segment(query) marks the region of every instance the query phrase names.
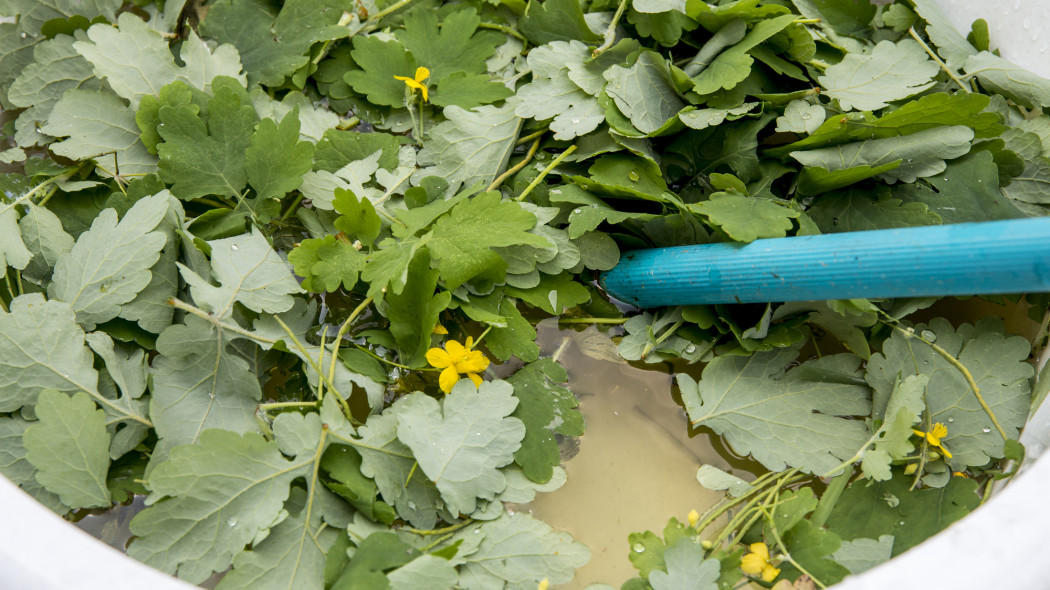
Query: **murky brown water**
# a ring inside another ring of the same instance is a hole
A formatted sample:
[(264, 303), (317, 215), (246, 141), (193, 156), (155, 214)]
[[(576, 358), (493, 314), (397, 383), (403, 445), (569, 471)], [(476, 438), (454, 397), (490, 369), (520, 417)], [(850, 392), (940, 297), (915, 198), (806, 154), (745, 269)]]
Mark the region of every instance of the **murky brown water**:
[(567, 338), (571, 339), (557, 359), (569, 372), (569, 388), (576, 394), (586, 421), (586, 434), (579, 439), (579, 453), (564, 464), (569, 480), (560, 490), (538, 496), (534, 502), (520, 508), (566, 532), (592, 549), (592, 558), (571, 583), (558, 588), (578, 590), (598, 581), (618, 587), (637, 573), (628, 560), (628, 533), (649, 530), (660, 533), (672, 515), (683, 521), (692, 508), (702, 513), (722, 496), (705, 489), (695, 480), (696, 468), (705, 463), (728, 469), (728, 463), (715, 452), (705, 436), (689, 437), (686, 413), (671, 399), (672, 376), (657, 370), (642, 370), (620, 361), (592, 358), (581, 350), (581, 342), (591, 353), (602, 357), (612, 344), (592, 327), (581, 333), (557, 329), (546, 321), (540, 330), (540, 343), (549, 355)]

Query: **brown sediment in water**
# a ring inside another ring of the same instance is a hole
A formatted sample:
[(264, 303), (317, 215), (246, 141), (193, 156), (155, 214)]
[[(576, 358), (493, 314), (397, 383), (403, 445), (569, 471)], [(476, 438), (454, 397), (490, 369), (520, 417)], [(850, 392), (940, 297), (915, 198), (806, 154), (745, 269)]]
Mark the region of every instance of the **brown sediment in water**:
[[(569, 388), (576, 394), (586, 421), (586, 431), (579, 441), (579, 453), (564, 464), (569, 480), (560, 490), (538, 496), (531, 504), (520, 507), (590, 547), (593, 557), (570, 584), (560, 585), (559, 589), (580, 589), (599, 581), (616, 587), (638, 574), (627, 557), (631, 549), (627, 539), (629, 533), (650, 530), (662, 536), (662, 530), (672, 515), (684, 522), (690, 509), (702, 512), (719, 500), (723, 494), (702, 488), (694, 477), (701, 463), (728, 469), (728, 463), (713, 449), (705, 437), (690, 438), (685, 413), (671, 396), (672, 375), (633, 367), (623, 362), (592, 358), (583, 353), (577, 343), (569, 343), (558, 359), (569, 373)], [(572, 337), (573, 331), (541, 330), (541, 342), (546, 350), (556, 349), (563, 338)]]

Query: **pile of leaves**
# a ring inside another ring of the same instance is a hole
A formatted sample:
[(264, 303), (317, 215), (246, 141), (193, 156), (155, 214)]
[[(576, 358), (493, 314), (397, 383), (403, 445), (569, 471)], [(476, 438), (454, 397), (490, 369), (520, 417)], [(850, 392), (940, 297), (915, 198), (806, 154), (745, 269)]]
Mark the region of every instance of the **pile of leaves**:
[(558, 441), (583, 434), (583, 421), (558, 362), (540, 356), (534, 324), (548, 316), (612, 331), (623, 357), (645, 367), (673, 362), (688, 417), (770, 471), (750, 482), (705, 466), (697, 479), (728, 496), (708, 513), (631, 537), (625, 549), (640, 573), (624, 589), (733, 588), (747, 576), (766, 586), (828, 585), (908, 549), (974, 508), (1022, 456), (1017, 434), (1050, 380), (1036, 379), (1029, 358), (1046, 340), (1048, 298), (1039, 293), (998, 299), (1024, 305), (1043, 328), (1033, 341), (1009, 335), (994, 317), (963, 325), (925, 311), (936, 299), (861, 300), (635, 310), (609, 302), (592, 279), (630, 249), (1045, 215), (1050, 204), (1050, 83), (989, 52), (988, 28), (979, 20), (965, 37), (952, 29), (932, 1), (700, 0), (285, 0), (91, 0), (7, 0), (1, 3), (0, 104), (4, 110), (0, 218), (0, 471), (58, 514), (77, 515), (146, 495), (148, 507), (133, 519), (129, 555), (195, 584), (228, 569), (218, 588), (527, 588), (567, 582), (590, 555), (587, 548), (525, 513), (507, 509), (564, 483)]

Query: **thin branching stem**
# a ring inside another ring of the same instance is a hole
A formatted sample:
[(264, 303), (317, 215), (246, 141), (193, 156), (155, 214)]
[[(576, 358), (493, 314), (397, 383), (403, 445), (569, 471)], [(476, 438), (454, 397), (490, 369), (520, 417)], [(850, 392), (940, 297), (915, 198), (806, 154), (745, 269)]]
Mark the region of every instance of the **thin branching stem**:
[(573, 153), (577, 149), (577, 145), (573, 144), (563, 152), (548, 165), (523, 191), (515, 200), (522, 201), (549, 173), (567, 157)]

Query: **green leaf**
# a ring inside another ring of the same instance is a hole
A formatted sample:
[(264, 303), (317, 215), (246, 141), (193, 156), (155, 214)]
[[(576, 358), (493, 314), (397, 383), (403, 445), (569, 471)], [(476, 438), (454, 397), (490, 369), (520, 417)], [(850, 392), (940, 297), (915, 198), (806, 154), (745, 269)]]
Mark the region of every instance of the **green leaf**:
[[(948, 435), (941, 440), (953, 456), (949, 462), (955, 469), (986, 464), (990, 459), (1003, 457), (1003, 440), (986, 413), (978, 403), (963, 374), (930, 346), (919, 340), (896, 332), (883, 344), (883, 353), (873, 355), (868, 366), (867, 381), (875, 389), (874, 408), (876, 417), (881, 417), (898, 375), (903, 379), (911, 375), (929, 375), (930, 380), (924, 395), (931, 424), (939, 422), (947, 427)], [(1030, 352), (1030, 344), (1021, 336), (1006, 336), (1000, 319), (989, 316), (975, 325), (963, 324), (956, 329), (944, 318), (936, 318), (927, 326), (920, 324), (915, 327), (917, 333), (928, 330), (933, 337), (926, 337), (960, 362), (971, 374), (983, 398), (1009, 437), (1015, 439), (1027, 416), (1032, 367), (1025, 362)]]
[(454, 106), (445, 107), (444, 114), (447, 120), (433, 128), (418, 155), (418, 163), (422, 168), (411, 177), (416, 184), (428, 176), (440, 176), (450, 184), (445, 194), (454, 194), (463, 186), (470, 186), (477, 183), (487, 186), (506, 165), (514, 148), (521, 122), (512, 105), (508, 105), (498, 108), (488, 105), (470, 111)]
[(851, 35), (858, 36), (870, 27), (871, 22), (876, 13), (877, 5), (866, 3), (843, 2), (838, 0), (813, 0), (813, 4), (831, 27), (840, 35)]
[[(788, 551), (798, 563), (814, 576), (828, 584), (833, 584), (838, 582), (850, 572), (830, 557), (841, 548), (841, 539), (836, 533), (816, 526), (807, 520), (803, 520), (784, 535), (784, 542)], [(792, 572), (787, 574), (786, 578), (796, 577), (793, 566), (784, 563), (784, 568)]]
[(429, 235), (428, 247), (434, 259), (434, 265), (440, 272), (446, 288), (451, 289), (480, 274), (505, 268), (503, 258), (491, 250), (492, 248), (522, 245), (547, 246), (549, 242), (544, 238), (529, 232), (535, 225), (535, 216), (513, 201), (502, 201), (499, 192), (490, 191), (459, 203), (447, 214), (437, 219)]
[[(103, 83), (94, 76), (91, 65), (73, 48), (74, 38), (66, 35), (37, 44), (33, 50), (33, 63), (27, 66), (10, 85), (8, 92), (8, 99), (13, 106), (28, 109), (20, 117), (26, 117), (26, 121), (21, 121), (19, 125), (41, 126), (46, 123), (54, 106), (68, 89), (79, 89), (89, 91), (99, 90)], [(77, 38), (82, 39), (86, 38), (83, 33), (78, 33)]]
[(614, 66), (605, 71), (604, 76), (608, 83), (605, 89), (621, 112), (629, 118), (634, 127), (646, 134), (652, 133), (664, 126), (667, 121), (675, 117), (686, 104), (678, 95), (674, 87), (667, 62), (664, 58), (654, 51), (643, 51), (631, 67)]
[[(518, 116), (543, 120), (552, 119), (550, 127), (555, 133), (555, 139), (569, 140), (595, 130), (605, 119), (605, 113), (595, 97), (572, 80), (573, 72), (570, 68), (576, 63), (582, 72), (583, 63), (590, 55), (586, 45), (577, 41), (555, 41), (529, 51), (528, 64), (532, 71), (532, 81), (518, 89), (515, 110)], [(600, 92), (605, 83), (603, 78), (597, 87)]]
[(417, 557), (408, 563), (388, 573), (387, 577), (391, 590), (443, 590), (452, 587), (456, 584), (458, 577), (456, 570), (448, 560), (431, 554), (424, 554)]
[(901, 164), (882, 173), (880, 177), (891, 183), (898, 181), (909, 183), (918, 178), (940, 173), (946, 168), (945, 160), (965, 155), (970, 149), (970, 142), (974, 136), (973, 130), (964, 126), (949, 126), (920, 131), (910, 135), (850, 143), (828, 148), (791, 152), (791, 156), (806, 166), (818, 167), (832, 171), (848, 169), (858, 166), (868, 166), (877, 167), (897, 161)]
[(825, 120), (826, 114), (824, 107), (819, 104), (813, 104), (806, 100), (792, 100), (785, 108), (784, 115), (777, 118), (776, 132), (812, 133), (818, 129)]
[(742, 242), (750, 242), (760, 238), (784, 237), (793, 226), (791, 220), (799, 216), (800, 212), (782, 206), (766, 199), (751, 197), (734, 193), (719, 192), (711, 195), (710, 200), (689, 206), (692, 210), (704, 215), (711, 224), (720, 228), (733, 239)]
[(352, 162), (366, 158), (378, 151), (382, 151), (377, 163), (381, 168), (392, 169), (398, 165), (398, 143), (396, 138), (389, 134), (376, 132), (366, 133), (329, 129), (324, 132), (324, 136), (317, 144), (315, 152), (315, 169), (334, 172)]
[(968, 75), (976, 76), (984, 87), (1029, 108), (1050, 107), (1050, 81), (987, 51), (966, 57), (964, 69)]
[(704, 559), (704, 551), (698, 542), (682, 539), (667, 547), (663, 553), (666, 571), (656, 570), (650, 573), (648, 579), (654, 590), (717, 590), (720, 568), (720, 562), (716, 559)]
[(118, 223), (115, 209), (106, 209), (97, 217), (89, 230), (81, 234), (71, 250), (57, 260), (49, 292), (50, 298), (68, 302), (77, 314), (78, 322), (90, 329), (119, 315), (120, 306), (129, 302), (150, 283), (152, 276), (150, 269), (158, 260), (167, 239), (163, 233), (154, 231), (168, 213), (170, 196), (166, 190), (138, 201)]
[(790, 14), (779, 16), (759, 21), (740, 42), (723, 51), (701, 72), (693, 78), (695, 93), (703, 95), (710, 94), (723, 89), (729, 90), (746, 79), (750, 73), (753, 59), (747, 52), (781, 31), (793, 22), (797, 16)]
[(220, 590), (247, 588), (255, 590), (286, 590), (290, 588), (318, 587), (322, 585), (326, 553), (339, 533), (331, 528), (317, 530), (307, 526), (305, 511), (287, 518), (269, 531), (264, 540), (253, 546), (252, 550), (239, 553), (233, 558), (233, 569), (225, 575), (215, 589)]
[(333, 444), (326, 450), (321, 460), (320, 467), (333, 479), (324, 484), (349, 503), (362, 514), (373, 521), (390, 523), (397, 515), (391, 507), (377, 498), (378, 488), (374, 481), (361, 474), (362, 457), (352, 446), (341, 444)]
[(890, 535), (882, 535), (877, 539), (860, 538), (843, 542), (838, 550), (834, 552), (831, 556), (835, 561), (847, 568), (852, 575), (857, 575), (890, 559), (894, 544), (894, 537)]
[(429, 256), (422, 255), (414, 258), (409, 265), (405, 288), (400, 294), (388, 293), (379, 309), (382, 314), (390, 320), (390, 330), (397, 343), (400, 362), (411, 367), (424, 366), (424, 356), (430, 344), (432, 333), (441, 312), (448, 307), (452, 294), (448, 291), (434, 292), (437, 286), (439, 271), (431, 270)]
[(854, 375), (860, 360), (849, 354), (827, 356), (784, 372), (784, 367), (798, 355), (796, 351), (788, 349), (757, 353), (749, 357), (719, 356), (706, 366), (699, 384), (686, 374), (676, 376), (692, 425), (706, 425), (724, 437), (737, 453), (752, 456), (769, 469), (779, 471), (788, 466), (796, 467), (806, 472), (823, 475), (851, 456), (869, 438), (864, 424), (840, 416), (869, 415), (870, 409), (866, 388), (862, 386), (808, 381), (800, 377), (802, 369), (809, 367), (831, 369)]
[(516, 305), (516, 300), (509, 298), (503, 298), (498, 304), (498, 315), (505, 317), (506, 321), (506, 328), (494, 327), (485, 340), (485, 345), (498, 360), (505, 361), (514, 356), (525, 362), (531, 362), (537, 360), (539, 353), (539, 348), (535, 341), (536, 337), (536, 331), (532, 324), (522, 316)]
[(35, 478), (36, 469), (26, 458), (26, 450), (24, 446), (24, 432), (32, 423), (20, 417), (0, 417), (0, 473), (54, 512), (61, 514), (69, 513), (69, 508), (63, 504), (57, 495), (46, 490)]
[(469, 110), (481, 105), (496, 102), (512, 96), (514, 92), (501, 83), (492, 80), (487, 74), (469, 75), (457, 71), (441, 80), (431, 95), (431, 102), (438, 106), (455, 106)]
[(353, 42), (352, 58), (363, 69), (347, 71), (343, 79), (357, 92), (367, 96), (368, 101), (376, 105), (400, 107), (405, 105), (407, 87), (403, 81), (397, 80), (394, 76), (413, 78), (418, 64), (414, 58), (400, 42), (393, 40), (384, 41), (376, 37), (356, 37)]
[(903, 459), (915, 449), (909, 438), (913, 435), (912, 426), (921, 419), (922, 412), (925, 408), (923, 396), (930, 379), (928, 375), (910, 375), (897, 384), (890, 396), (885, 410), (883, 423), (872, 439), (875, 447), (864, 452), (861, 467), (865, 475), (875, 480), (883, 481), (891, 477), (890, 465), (893, 461)]
[(823, 76), (817, 77), (824, 94), (838, 100), (843, 110), (873, 110), (885, 107), (891, 102), (915, 95), (931, 87), (934, 83), (932, 79), (939, 71), (938, 65), (930, 59), (918, 43), (908, 38), (896, 43), (886, 40), (879, 42), (868, 55), (849, 53), (838, 63), (826, 69)]
[(243, 103), (237, 92), (224, 85), (215, 91), (214, 97), (208, 102), (208, 119), (206, 123), (197, 112), (196, 105), (161, 106), (158, 113), (160, 124), (157, 131), (165, 141), (157, 145), (160, 173), (164, 181), (172, 185), (171, 192), (180, 199), (189, 200), (209, 195), (239, 197), (248, 179), (245, 171), (246, 155), (255, 126), (256, 114), (251, 106)]
[(395, 32), (395, 36), (415, 58), (417, 65), (429, 68), (432, 82), (439, 84), (453, 73), (480, 74), (487, 72), (486, 61), (504, 41), (503, 35), (496, 31), (478, 30), (481, 19), (474, 8), (466, 7), (444, 14), (439, 26), (437, 11), (426, 8), (415, 9), (405, 16), (403, 29)]
[(552, 361), (546, 359), (527, 365), (507, 379), (514, 388), (514, 395), (519, 402), (512, 415), (525, 425), (525, 435), (521, 442), (521, 448), (514, 453), (515, 462), (522, 467), (524, 474), (531, 480), (538, 483), (545, 483), (551, 480), (556, 466), (562, 461), (556, 435), (579, 436), (584, 433), (584, 422), (582, 414), (576, 409), (578, 402), (572, 392), (556, 383), (564, 383), (568, 377), (562, 368)]
[(271, 3), (260, 0), (221, 0), (210, 5), (200, 28), (201, 35), (235, 46), (239, 51), (249, 82), (272, 86), (280, 85), (283, 80), (308, 62), (307, 52), (315, 42), (347, 36), (347, 28), (336, 26), (346, 8), (341, 2), (329, 0), (290, 0), (282, 4), (279, 13)]
[(367, 244), (371, 243), (379, 236), (382, 226), (382, 221), (379, 217), (371, 201), (365, 198), (358, 199), (352, 192), (344, 189), (336, 189), (333, 204), (335, 210), (342, 215), (334, 223), (335, 227), (349, 236), (358, 239)]
[(962, 67), (968, 56), (977, 54), (978, 50), (968, 43), (964, 36), (959, 33), (956, 28), (943, 12), (943, 7), (934, 0), (915, 0), (913, 4), (917, 13), (927, 22), (926, 32), (937, 47), (941, 56), (954, 71)]
[(439, 491), (433, 482), (417, 473), (420, 468), (410, 448), (398, 438), (399, 425), (398, 416), (408, 409), (405, 401), (408, 397), (402, 397), (380, 414), (373, 414), (359, 430), (361, 446), (355, 446), (362, 459), (362, 474), (374, 480), (385, 502), (395, 507), (399, 516), (418, 528), (432, 529), (438, 520), (438, 504), (441, 500)]
[(289, 192), (298, 188), (302, 183), (302, 176), (313, 167), (314, 144), (299, 140), (300, 124), (298, 106), (286, 114), (279, 125), (272, 119), (263, 119), (251, 139), (245, 154), (245, 170), (248, 182), (256, 192), (259, 199), (281, 198)]
[(40, 294), (26, 294), (13, 299), (9, 305), (10, 313), (0, 313), (0, 410), (4, 412), (16, 411), (24, 405), (33, 406), (39, 392), (46, 389), (68, 392), (80, 391), (97, 392), (98, 374), (93, 367), (93, 356), (84, 344), (84, 332), (76, 323), (75, 314), (69, 304), (57, 301), (48, 301)]
[(894, 538), (892, 554), (896, 556), (917, 545), (975, 509), (980, 504), (980, 498), (976, 492), (979, 483), (971, 478), (952, 477), (944, 487), (910, 490), (913, 478), (898, 472), (889, 480), (881, 482), (858, 481), (849, 486), (842, 494), (828, 518), (827, 527), (847, 541), (862, 538), (874, 539), (891, 534)]
[(821, 167), (805, 167), (799, 176), (797, 190), (800, 195), (815, 195), (856, 184), (863, 180), (887, 173), (899, 167), (903, 161), (899, 159), (878, 166), (862, 165), (832, 171)]
[(256, 312), (277, 313), (289, 310), (293, 304), (292, 294), (303, 292), (285, 263), (269, 244), (266, 238), (253, 227), (250, 234), (208, 242), (211, 249), (211, 278), (221, 284), (217, 287), (180, 263), (179, 266), (197, 304), (220, 317), (228, 317), (232, 312), (233, 303), (239, 303)]
[(470, 514), (477, 508), (477, 498), (491, 500), (506, 487), (506, 480), (498, 468), (511, 463), (525, 433), (525, 426), (519, 419), (510, 417), (518, 402), (512, 395), (514, 389), (509, 383), (499, 381), (484, 383), (479, 388), (461, 381), (441, 403), (418, 392), (407, 397), (397, 418), (397, 436), (411, 449), (423, 472), (437, 487), (451, 514)]
[(303, 278), (301, 286), (309, 292), (334, 292), (342, 288), (349, 293), (357, 283), (359, 274), (365, 267), (367, 256), (348, 243), (338, 239), (332, 235), (328, 235), (321, 239), (305, 239), (288, 254), (288, 260), (294, 267), (295, 273)]
[(332, 586), (333, 590), (354, 590), (383, 589), (391, 587), (384, 573), (386, 571), (406, 564), (419, 555), (419, 551), (401, 540), (393, 532), (374, 532), (360, 542), (353, 554), (347, 567)]
[(175, 81), (180, 80), (202, 91), (210, 92), (212, 80), (217, 76), (227, 76), (238, 79), (242, 86), (246, 80), (240, 73), (241, 65), (237, 51), (228, 45), (218, 47), (214, 52), (205, 45), (192, 30), (181, 46), (179, 56), (184, 65), (177, 64), (167, 42), (141, 18), (131, 13), (122, 13), (118, 19), (116, 28), (106, 22), (94, 25), (86, 32), (91, 41), (77, 41), (74, 46), (92, 65), (96, 76), (104, 79), (117, 95), (129, 101), (132, 108), (137, 109), (143, 96), (156, 96), (162, 87)]
[(989, 105), (989, 97), (978, 94), (957, 94), (933, 93), (906, 103), (881, 117), (876, 117), (868, 113), (848, 113), (840, 117), (834, 117), (826, 121), (808, 137), (788, 145), (767, 150), (766, 154), (781, 156), (794, 151), (870, 139), (880, 139), (910, 134), (943, 126), (964, 125), (973, 129), (975, 138), (998, 137), (1005, 129), (999, 122), (999, 115), (985, 110)]
[(0, 267), (5, 269), (9, 267), (19, 270), (26, 269), (33, 255), (27, 248), (20, 230), (18, 222), (19, 218), (18, 210), (13, 207), (4, 207), (4, 211), (0, 215)]
[(63, 503), (73, 508), (109, 507), (111, 501), (105, 477), (109, 466), (109, 453), (110, 437), (106, 430), (105, 412), (98, 409), (86, 393), (77, 393), (71, 397), (67, 394), (49, 390), (41, 393), (36, 408), (39, 421), (25, 430), (24, 442), (27, 453), (26, 457), (38, 470), (35, 478), (49, 491), (58, 495)]
[(529, 0), (525, 13), (519, 24), (520, 30), (533, 45), (539, 46), (554, 41), (566, 41), (575, 40), (595, 44), (601, 41), (601, 37), (590, 30), (586, 23), (580, 3), (576, 0), (553, 0), (547, 1)]
[(917, 183), (895, 186), (892, 195), (908, 203), (922, 203), (939, 216), (944, 224), (1018, 218), (1024, 215), (999, 191), (999, 174), (991, 153), (981, 150), (951, 162), (942, 174), (932, 176), (927, 179), (929, 186)]
[(152, 566), (191, 582), (198, 583), (229, 566), (237, 552), (267, 531), (279, 519), (292, 479), (306, 475), (313, 459), (291, 461), (282, 456), (276, 444), (253, 432), (242, 435), (224, 430), (206, 430), (196, 444), (177, 447), (171, 451), (169, 459), (156, 467), (149, 477), (150, 507), (136, 515), (129, 528), (137, 538), (128, 548), (129, 555)]
[(244, 358), (235, 353), (227, 338), (221, 338), (205, 320), (190, 316), (184, 324), (176, 324), (166, 329), (157, 340), (158, 355), (152, 362), (152, 396), (150, 402), (150, 413), (157, 435), (168, 447), (197, 442), (207, 428), (219, 428), (240, 433), (256, 431), (259, 427), (253, 418), (262, 392), (257, 378)]
[(679, 119), (687, 126), (693, 129), (700, 130), (719, 125), (727, 120), (736, 120), (749, 113), (760, 103), (752, 102), (747, 102), (738, 107), (726, 109), (709, 108), (694, 110), (684, 110), (678, 113)]
[(524, 513), (505, 513), (495, 520), (486, 522), (479, 527), (468, 527), (463, 535), (472, 534), (472, 528), (479, 528), (482, 539), (477, 551), (463, 557), (465, 563), (461, 566), (459, 584), (468, 590), (487, 590), (505, 584), (521, 588), (533, 587), (545, 578), (553, 585), (565, 583), (573, 578), (575, 568), (582, 567), (590, 557), (590, 552), (584, 545), (574, 542), (568, 534), (554, 531), (550, 526)]
[(43, 133), (56, 137), (67, 137), (63, 141), (52, 143), (49, 148), (56, 154), (74, 160), (85, 160), (96, 159), (111, 176), (115, 171), (110, 166), (118, 167), (121, 175), (148, 174), (157, 171), (157, 157), (149, 153), (139, 138), (140, 131), (135, 120), (135, 112), (118, 97), (107, 92), (74, 89), (66, 91), (52, 109), (48, 122), (40, 129)]
[(884, 192), (876, 196), (872, 191), (852, 187), (821, 195), (807, 212), (823, 233), (830, 233), (942, 224), (940, 216), (930, 211), (924, 203), (918, 202), (904, 203)]
[(729, 495), (733, 497), (740, 497), (748, 492), (751, 487), (749, 483), (742, 479), (709, 464), (699, 466), (696, 476), (697, 481), (704, 487), (710, 490), (720, 491), (726, 490)]

